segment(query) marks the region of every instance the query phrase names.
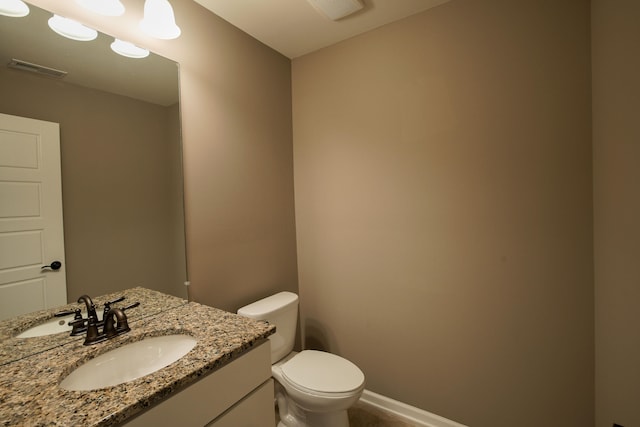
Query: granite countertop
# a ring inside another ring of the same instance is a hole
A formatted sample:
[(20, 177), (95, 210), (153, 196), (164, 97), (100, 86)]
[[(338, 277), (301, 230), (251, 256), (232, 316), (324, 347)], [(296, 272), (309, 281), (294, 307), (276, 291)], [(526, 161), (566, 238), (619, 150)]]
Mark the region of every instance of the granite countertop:
[[(15, 336), (31, 327), (52, 319), (55, 313), (72, 310), (78, 308), (85, 309), (85, 304), (72, 303), (66, 305), (30, 313), (6, 320), (0, 322), (0, 365), (4, 365), (34, 354), (76, 341), (83, 342), (84, 336), (71, 337), (68, 332), (32, 338), (15, 338)], [(93, 298), (92, 299), (100, 313), (105, 302), (114, 300), (125, 295), (125, 300), (113, 305), (113, 307), (125, 307), (135, 302), (141, 302), (140, 306), (127, 311), (127, 316), (131, 325), (149, 316), (155, 315), (163, 311), (186, 304), (187, 300), (152, 290), (140, 287), (137, 287)]]
[[(220, 367), (262, 342), (275, 331), (275, 326), (256, 321), (214, 308), (191, 302), (165, 311), (132, 326), (131, 332), (92, 346), (83, 346), (82, 340), (74, 341), (2, 366), (0, 377), (0, 423), (5, 426), (106, 426), (117, 425)], [(117, 347), (148, 337), (171, 334), (187, 334), (197, 338), (197, 344), (188, 354), (165, 368), (143, 377), (123, 384), (94, 391), (66, 391), (57, 385), (75, 368), (90, 359)]]

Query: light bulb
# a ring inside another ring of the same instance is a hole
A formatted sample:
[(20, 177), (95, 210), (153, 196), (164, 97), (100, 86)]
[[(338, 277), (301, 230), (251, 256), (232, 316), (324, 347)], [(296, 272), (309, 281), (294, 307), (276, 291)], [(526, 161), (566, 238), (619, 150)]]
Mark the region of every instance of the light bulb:
[(149, 54), (149, 50), (141, 48), (129, 42), (123, 41), (119, 39), (115, 39), (113, 43), (110, 45), (112, 50), (117, 53), (121, 55), (126, 57), (139, 59), (147, 57)]
[(180, 28), (176, 25), (175, 20), (174, 12), (168, 0), (145, 0), (144, 11), (144, 16), (140, 23), (140, 27), (144, 32), (153, 37), (163, 39), (174, 39), (180, 36), (181, 32)]
[(83, 25), (76, 21), (56, 15), (48, 20), (48, 24), (51, 29), (58, 34), (70, 39), (81, 41), (89, 41), (97, 38), (97, 31), (93, 29)]
[(29, 14), (29, 9), (27, 5), (21, 0), (0, 0), (0, 15), (3, 15), (11, 17), (21, 17), (25, 16)]

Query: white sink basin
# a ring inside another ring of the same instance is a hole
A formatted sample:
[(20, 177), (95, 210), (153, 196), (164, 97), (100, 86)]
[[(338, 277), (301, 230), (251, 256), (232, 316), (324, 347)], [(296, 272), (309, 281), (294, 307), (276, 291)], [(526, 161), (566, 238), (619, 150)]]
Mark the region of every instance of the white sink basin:
[[(74, 320), (74, 315), (72, 314), (68, 316), (54, 318), (30, 328), (17, 335), (16, 338), (28, 338), (44, 336), (56, 334), (64, 332), (69, 332), (72, 330), (72, 326), (67, 325), (70, 321)], [(86, 317), (86, 312), (83, 312), (81, 316)], [(99, 320), (102, 316), (102, 313), (98, 313)]]
[(188, 353), (196, 344), (197, 340), (189, 335), (167, 335), (148, 338), (122, 346), (103, 354), (88, 361), (73, 371), (61, 382), (60, 387), (67, 390), (85, 391), (108, 387), (131, 381), (159, 370), (178, 360)]
[(65, 317), (52, 319), (44, 323), (35, 326), (24, 331), (16, 336), (18, 338), (27, 338), (43, 336), (55, 334), (63, 332), (71, 332), (72, 327), (67, 325), (69, 321), (73, 320), (73, 315)]

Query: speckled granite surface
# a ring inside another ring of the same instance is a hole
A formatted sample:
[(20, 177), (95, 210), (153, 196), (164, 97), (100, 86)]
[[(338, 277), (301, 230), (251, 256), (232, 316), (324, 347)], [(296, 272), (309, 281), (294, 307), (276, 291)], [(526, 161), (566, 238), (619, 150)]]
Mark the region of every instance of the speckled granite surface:
[[(51, 309), (34, 312), (0, 322), (0, 365), (12, 362), (34, 354), (76, 341), (83, 342), (84, 336), (71, 337), (68, 332), (41, 337), (27, 338), (15, 338), (16, 335), (29, 328), (51, 319), (55, 313), (80, 308), (84, 309), (84, 304), (73, 303)], [(113, 305), (113, 307), (125, 307), (135, 302), (140, 302), (140, 306), (127, 311), (127, 316), (131, 325), (149, 316), (153, 316), (163, 311), (186, 304), (187, 300), (141, 287), (137, 287), (110, 294), (95, 297), (91, 296), (98, 312), (102, 310), (104, 302), (114, 300), (121, 296), (125, 296), (125, 300)]]
[[(0, 373), (0, 424), (7, 426), (109, 426), (118, 424), (148, 407), (158, 403), (173, 392), (196, 381), (201, 377), (219, 368), (260, 343), (275, 331), (275, 326), (262, 322), (258, 322), (227, 312), (195, 303), (189, 303), (165, 311), (132, 326), (132, 331), (111, 340), (91, 346), (83, 346), (81, 341), (74, 341), (2, 366)], [(178, 361), (159, 371), (127, 383), (95, 391), (82, 392), (62, 390), (58, 383), (75, 368), (90, 359), (119, 346), (151, 336), (164, 335), (182, 333), (194, 336), (198, 341), (194, 349)]]

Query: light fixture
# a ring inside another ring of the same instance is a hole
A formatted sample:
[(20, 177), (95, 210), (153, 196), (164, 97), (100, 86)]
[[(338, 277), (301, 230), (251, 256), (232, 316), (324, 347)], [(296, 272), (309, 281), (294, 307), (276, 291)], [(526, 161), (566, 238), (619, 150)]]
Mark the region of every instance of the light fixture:
[(87, 9), (92, 11), (98, 14), (106, 16), (120, 16), (124, 14), (125, 10), (124, 6), (120, 0), (76, 0), (76, 2)]
[(360, 0), (307, 0), (311, 5), (330, 19), (336, 21), (349, 15), (363, 8), (363, 6)]
[(0, 15), (3, 15), (11, 17), (21, 17), (25, 16), (29, 14), (29, 9), (27, 5), (21, 0), (0, 0)]
[(76, 21), (56, 15), (48, 20), (48, 24), (51, 29), (58, 34), (70, 39), (81, 41), (90, 41), (97, 38), (97, 31), (91, 28), (85, 26)]
[(141, 48), (129, 42), (123, 41), (119, 39), (115, 39), (110, 46), (113, 51), (121, 55), (126, 57), (139, 59), (147, 57), (149, 55), (149, 51), (147, 49)]
[(168, 0), (145, 0), (144, 9), (144, 16), (140, 23), (140, 27), (144, 32), (153, 37), (161, 39), (174, 39), (180, 36), (181, 32), (180, 28), (176, 25), (175, 20), (174, 12)]

